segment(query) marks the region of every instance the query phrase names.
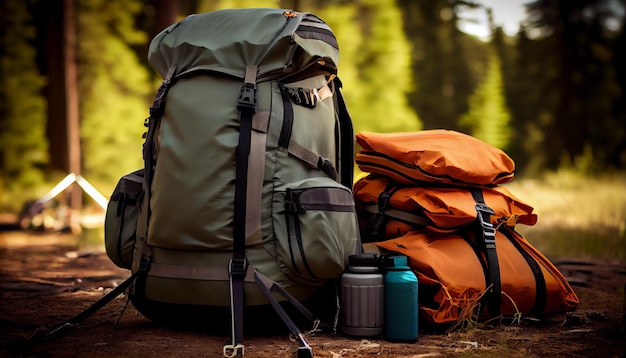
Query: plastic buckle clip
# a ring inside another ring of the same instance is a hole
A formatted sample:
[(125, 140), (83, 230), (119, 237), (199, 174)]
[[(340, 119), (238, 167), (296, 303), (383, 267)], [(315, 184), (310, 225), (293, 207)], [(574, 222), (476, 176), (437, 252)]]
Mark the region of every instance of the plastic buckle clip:
[(141, 257), (139, 264), (139, 271), (141, 271), (145, 272), (149, 271), (150, 266), (151, 262), (151, 258), (147, 256), (142, 254)]
[(304, 347), (298, 347), (297, 350), (297, 358), (312, 358), (313, 356), (311, 348), (308, 346)]
[(223, 355), (226, 357), (232, 358), (238, 356), (238, 355), (243, 356), (245, 355), (244, 350), (245, 352), (245, 346), (242, 344), (238, 344), (234, 345), (225, 345), (223, 348)]
[(242, 86), (238, 102), (237, 108), (242, 111), (246, 110), (251, 111), (255, 111), (256, 98), (257, 94), (256, 93), (256, 88), (254, 84), (250, 83), (244, 83), (244, 85)]
[(244, 257), (235, 257), (230, 260), (229, 265), (229, 275), (234, 276), (245, 276), (247, 269), (248, 263), (246, 258)]
[(484, 243), (486, 248), (491, 249), (495, 249), (495, 228), (493, 224), (489, 220), (490, 215), (494, 215), (495, 213), (491, 208), (486, 205), (480, 203), (476, 205), (477, 217), (482, 230)]

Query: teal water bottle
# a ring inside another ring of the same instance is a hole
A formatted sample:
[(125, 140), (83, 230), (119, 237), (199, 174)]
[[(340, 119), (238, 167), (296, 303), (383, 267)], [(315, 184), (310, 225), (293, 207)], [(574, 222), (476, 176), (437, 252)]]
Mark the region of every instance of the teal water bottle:
[(391, 342), (413, 342), (417, 341), (418, 335), (418, 281), (416, 276), (408, 265), (408, 258), (405, 256), (393, 256), (390, 261), (394, 263), (386, 268), (386, 272), (384, 276), (384, 300), (385, 308), (384, 319), (385, 323), (384, 328), (384, 339)]

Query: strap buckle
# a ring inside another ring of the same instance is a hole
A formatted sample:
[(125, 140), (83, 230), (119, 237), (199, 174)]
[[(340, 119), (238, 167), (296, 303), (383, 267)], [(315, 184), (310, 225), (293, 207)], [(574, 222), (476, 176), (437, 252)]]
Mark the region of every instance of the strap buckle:
[(145, 272), (149, 271), (149, 270), (151, 263), (151, 257), (143, 254), (142, 253), (141, 258), (139, 264), (139, 271)]
[(257, 98), (256, 90), (256, 86), (251, 83), (244, 83), (244, 85), (242, 86), (238, 102), (237, 108), (242, 111), (248, 110), (249, 111), (254, 111), (256, 106), (256, 96)]
[(223, 348), (223, 355), (226, 357), (232, 358), (238, 356), (240, 352), (241, 354), (239, 355), (244, 356), (245, 345), (241, 344), (238, 344), (234, 345), (225, 345)]
[(245, 276), (247, 270), (248, 264), (248, 260), (244, 257), (233, 257), (229, 262), (229, 275), (237, 277), (241, 277)]
[(306, 346), (297, 348), (297, 358), (311, 358), (313, 357), (312, 350), (310, 346), (306, 345)]
[(327, 159), (320, 156), (318, 159), (317, 168), (319, 169), (328, 175), (331, 179), (336, 180), (338, 174), (331, 161)]
[(477, 203), (475, 207), (478, 215), (477, 216), (480, 226), (482, 230), (484, 243), (486, 248), (491, 249), (495, 248), (495, 238), (496, 236), (495, 231), (496, 231), (494, 226), (489, 219), (491, 215), (493, 215), (496, 213), (490, 207), (485, 204), (481, 203)]

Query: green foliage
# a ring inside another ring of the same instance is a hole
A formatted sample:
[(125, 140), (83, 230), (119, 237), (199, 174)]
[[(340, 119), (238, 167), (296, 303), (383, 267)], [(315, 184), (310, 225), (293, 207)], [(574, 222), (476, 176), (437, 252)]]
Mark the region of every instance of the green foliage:
[(130, 46), (148, 41), (144, 31), (134, 28), (134, 16), (142, 10), (143, 2), (136, 0), (83, 0), (78, 2), (78, 48), (82, 151), (84, 176), (90, 180), (114, 185), (119, 177), (142, 166), (141, 135), (145, 131), (144, 118), (148, 116), (149, 99), (155, 89), (151, 85), (147, 69), (142, 65)]
[(279, 7), (279, 0), (199, 0), (197, 7), (197, 12), (200, 13), (218, 10), (220, 9), (237, 8), (257, 8), (261, 7), (268, 8), (274, 8)]
[(366, 131), (386, 132), (419, 130), (422, 126), (414, 110), (409, 107), (407, 96), (412, 89), (415, 82), (411, 74), (410, 59), (410, 47), (402, 27), (402, 13), (393, 0), (362, 0), (351, 2), (332, 2), (317, 11), (318, 15), (328, 23), (336, 34), (340, 48), (339, 74), (344, 84), (344, 92), (347, 104), (354, 122), (355, 131)]
[(495, 146), (502, 149), (506, 149), (511, 135), (510, 130), (510, 116), (505, 101), (500, 61), (496, 54), (492, 53), (489, 64), (487, 73), (483, 83), (478, 86), (472, 95), (469, 100), (470, 110), (461, 119), (459, 124), (468, 128), (471, 135)]
[[(0, 203), (14, 211), (32, 190), (45, 182), (44, 170), (48, 159), (45, 131), (45, 119), (46, 103), (41, 92), (47, 81), (39, 74), (36, 62), (36, 52), (31, 43), (35, 37), (36, 31), (26, 2), (22, 0), (5, 0), (0, 5), (0, 46), (3, 50), (0, 54), (0, 116)], [(4, 200), (3, 191), (10, 193), (6, 196), (12, 203)]]

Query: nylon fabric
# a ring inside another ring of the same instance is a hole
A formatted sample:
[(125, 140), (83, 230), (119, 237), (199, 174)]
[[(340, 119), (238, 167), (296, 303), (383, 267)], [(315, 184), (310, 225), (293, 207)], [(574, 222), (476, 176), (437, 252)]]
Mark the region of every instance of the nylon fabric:
[[(302, 20), (303, 13), (297, 18), (288, 18), (283, 15), (284, 11), (275, 9), (228, 9), (190, 16), (186, 19), (165, 29), (153, 39), (149, 47), (148, 58), (153, 67), (163, 76), (173, 63), (189, 71), (196, 69), (208, 70), (243, 78), (247, 64), (256, 63), (265, 54), (263, 61), (259, 64), (257, 82), (280, 76), (284, 71), (295, 72), (292, 68), (285, 69), (285, 56), (291, 46), (297, 46), (302, 50), (291, 66), (295, 68), (302, 68), (318, 59), (321, 53), (329, 66), (336, 68), (338, 61), (338, 48), (320, 41), (330, 41), (336, 44), (336, 40), (329, 37), (313, 39), (305, 39), (293, 35)], [(264, 54), (273, 41), (275, 44), (270, 53)], [(273, 37), (280, 31), (278, 38)], [(309, 19), (316, 18), (312, 14)]]
[[(475, 222), (477, 215), (475, 202), (470, 191), (465, 187), (455, 188), (408, 185), (397, 183), (386, 177), (378, 175), (370, 175), (358, 180), (354, 186), (354, 193), (356, 204), (359, 209), (362, 230), (367, 230), (368, 220), (380, 212), (385, 220), (384, 232), (388, 238), (400, 236), (412, 230), (425, 227), (434, 232), (454, 232)], [(487, 206), (494, 210), (491, 220), (492, 224), (514, 226), (518, 223), (531, 226), (536, 224), (537, 217), (532, 206), (523, 202), (503, 186), (488, 188), (479, 188)], [(417, 216), (418, 220), (407, 220), (407, 216), (401, 217), (395, 216), (390, 209), (394, 209)], [(380, 207), (379, 198), (386, 193), (390, 195), (385, 207)]]
[(136, 237), (136, 230), (139, 206), (141, 198), (143, 177), (143, 170), (138, 170), (121, 178), (112, 194), (107, 207), (105, 222), (105, 236), (112, 238), (105, 241), (105, 247), (108, 257), (119, 267), (129, 269), (132, 267), (133, 257), (133, 253)]
[[(480, 302), (487, 288), (483, 266), (479, 261), (484, 259), (477, 256), (469, 244), (461, 237), (455, 234), (441, 234), (437, 236), (416, 232), (412, 232), (398, 238), (376, 243), (380, 248), (408, 256), (411, 267), (418, 276), (418, 280), (423, 287), (419, 292), (429, 292), (433, 295), (420, 295), (420, 318), (433, 327), (448, 327), (468, 319)], [(513, 243), (514, 239), (538, 264), (545, 281), (543, 289), (547, 292), (547, 300), (541, 314), (546, 315), (574, 310), (578, 302), (578, 298), (561, 273), (540, 253), (530, 245), (518, 234), (507, 228), (502, 228), (496, 235), (496, 247), (501, 275), (502, 293), (500, 310), (502, 314), (511, 317), (518, 313), (525, 314), (531, 313), (535, 305), (538, 282), (533, 271), (522, 254)], [(483, 318), (488, 317), (484, 304), (480, 313)], [(507, 232), (511, 239), (507, 238), (503, 232)]]
[(444, 184), (490, 186), (506, 183), (513, 179), (515, 168), (513, 160), (501, 150), (475, 138), (459, 132), (448, 130), (425, 130), (419, 132), (385, 133), (359, 132), (356, 137), (358, 143), (362, 149), (356, 156), (356, 161), (360, 169), (365, 172), (382, 174), (391, 178), (396, 182), (409, 184), (424, 183), (440, 183)]

